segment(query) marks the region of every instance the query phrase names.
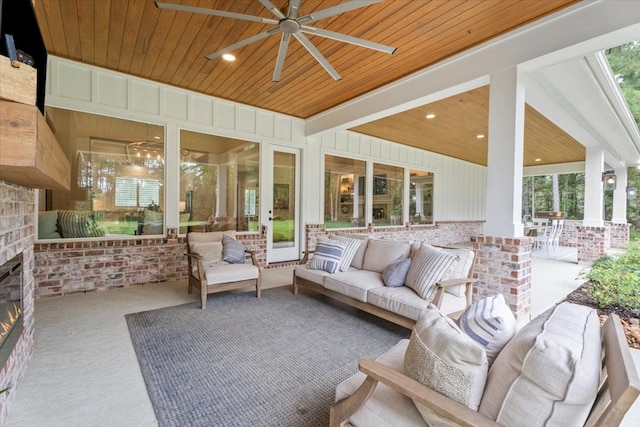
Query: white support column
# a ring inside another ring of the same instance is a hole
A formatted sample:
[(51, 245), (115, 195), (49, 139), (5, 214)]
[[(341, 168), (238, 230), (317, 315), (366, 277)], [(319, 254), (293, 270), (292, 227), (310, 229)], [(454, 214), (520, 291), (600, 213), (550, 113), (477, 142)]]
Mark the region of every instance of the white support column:
[(627, 209), (627, 168), (619, 168), (614, 170), (616, 177), (616, 188), (613, 195), (613, 202), (612, 223), (625, 224), (627, 223), (626, 213)]
[(523, 225), (521, 221), (522, 188), (524, 127), (525, 95), (523, 79), (516, 67), (512, 67), (491, 75), (489, 121), (488, 168), (487, 172), (486, 221), (484, 228), (484, 236), (509, 237), (523, 236)]
[(179, 179), (171, 178), (168, 171), (180, 171), (180, 130), (176, 123), (172, 121), (167, 123), (165, 131), (165, 174), (164, 187), (165, 195), (164, 206), (160, 206), (164, 210), (165, 218), (165, 232), (168, 227), (176, 228), (180, 225), (178, 217), (180, 194), (180, 184)]
[(598, 227), (604, 225), (603, 216), (603, 193), (602, 174), (604, 170), (604, 149), (600, 147), (592, 147), (586, 147), (585, 178), (585, 191), (584, 214), (583, 225)]

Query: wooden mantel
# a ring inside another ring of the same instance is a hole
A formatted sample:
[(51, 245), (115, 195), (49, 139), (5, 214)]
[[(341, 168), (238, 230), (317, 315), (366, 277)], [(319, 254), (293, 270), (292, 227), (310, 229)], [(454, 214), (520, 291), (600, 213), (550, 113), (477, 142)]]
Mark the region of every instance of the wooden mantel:
[(35, 78), (36, 70), (24, 64), (19, 68), (12, 67), (8, 58), (0, 56), (0, 179), (30, 188), (70, 190), (70, 162), (35, 104), (36, 83)]

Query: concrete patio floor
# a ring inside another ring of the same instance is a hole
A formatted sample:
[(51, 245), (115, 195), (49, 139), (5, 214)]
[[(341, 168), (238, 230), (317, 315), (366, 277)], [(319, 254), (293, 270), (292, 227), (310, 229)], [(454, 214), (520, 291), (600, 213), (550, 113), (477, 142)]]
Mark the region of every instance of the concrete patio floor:
[[(38, 300), (35, 305), (36, 319), (35, 351), (22, 384), (14, 391), (15, 399), (9, 409), (5, 427), (46, 427), (55, 426), (76, 427), (97, 426), (142, 427), (158, 425), (131, 342), (124, 315), (128, 313), (143, 311), (195, 301), (197, 297), (187, 293), (185, 280)], [(555, 260), (541, 252), (533, 254), (532, 317), (553, 305), (583, 282), (576, 279), (582, 268), (576, 262), (575, 249), (563, 250)], [(263, 285), (267, 288), (291, 284), (291, 268), (265, 270)], [(622, 425), (626, 427), (637, 426), (640, 419), (640, 399), (627, 415)], [(636, 365), (640, 370), (640, 351), (633, 350)]]

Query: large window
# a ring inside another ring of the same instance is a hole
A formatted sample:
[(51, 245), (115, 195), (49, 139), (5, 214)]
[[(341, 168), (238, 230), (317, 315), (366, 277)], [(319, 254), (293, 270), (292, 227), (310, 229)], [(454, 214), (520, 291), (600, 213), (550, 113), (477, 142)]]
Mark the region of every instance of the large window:
[(375, 226), (403, 225), (403, 208), (405, 203), (403, 199), (404, 179), (404, 169), (399, 167), (375, 163), (373, 165), (373, 221)]
[(225, 230), (258, 231), (259, 193), (258, 181), (259, 175), (259, 149), (258, 144), (250, 142), (189, 131), (180, 130), (180, 232), (195, 231), (221, 231)]
[(329, 155), (325, 155), (325, 176), (324, 209), (325, 227), (332, 228), (365, 227), (365, 206), (366, 194), (365, 187), (366, 163), (362, 161)]
[(55, 132), (56, 138), (71, 161), (71, 187), (69, 191), (39, 191), (38, 239), (62, 238), (78, 238), (112, 236), (158, 235), (164, 234), (164, 185), (165, 161), (164, 130), (162, 126), (55, 108), (47, 107), (45, 113), (48, 120)]
[(433, 173), (424, 171), (411, 169), (410, 174), (409, 213), (409, 221), (413, 224), (433, 224)]

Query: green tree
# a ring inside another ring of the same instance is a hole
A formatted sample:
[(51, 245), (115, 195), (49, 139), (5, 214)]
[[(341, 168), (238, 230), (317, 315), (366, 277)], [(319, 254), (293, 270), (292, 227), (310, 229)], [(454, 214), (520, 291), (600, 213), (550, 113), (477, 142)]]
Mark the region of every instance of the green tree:
[(629, 106), (631, 112), (638, 126), (640, 126), (640, 41), (637, 40), (623, 45), (606, 50), (605, 53), (614, 75)]

